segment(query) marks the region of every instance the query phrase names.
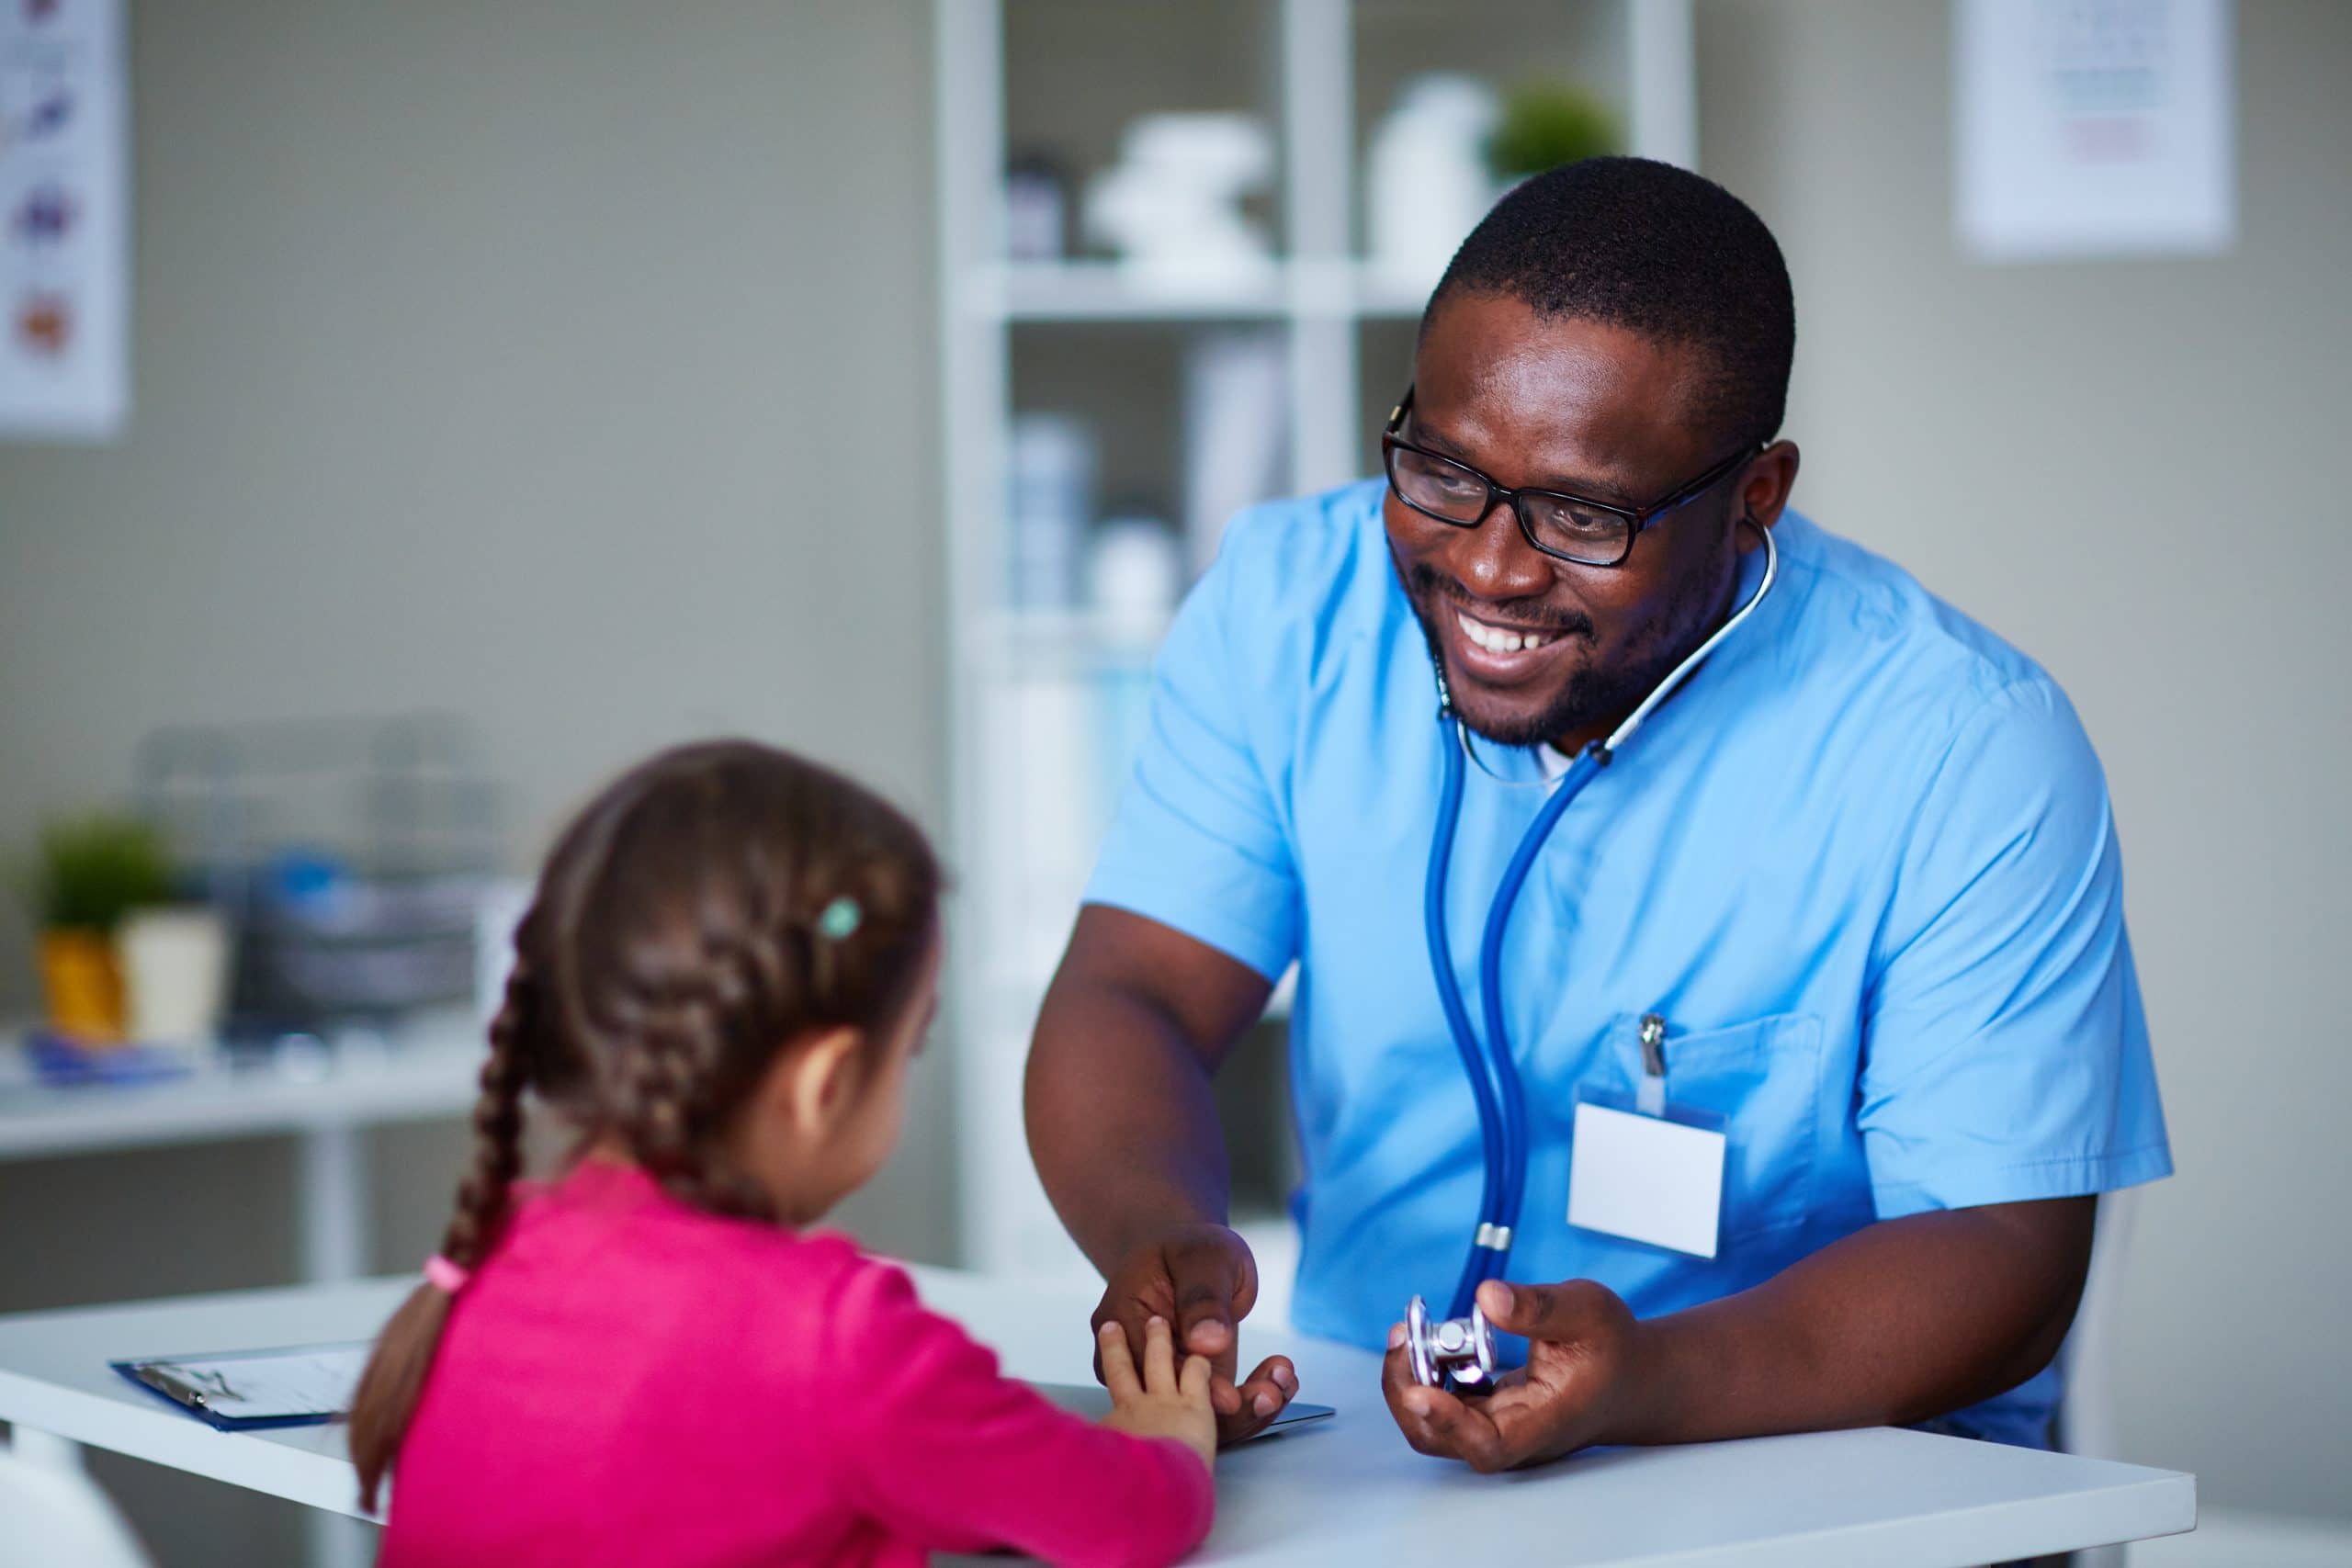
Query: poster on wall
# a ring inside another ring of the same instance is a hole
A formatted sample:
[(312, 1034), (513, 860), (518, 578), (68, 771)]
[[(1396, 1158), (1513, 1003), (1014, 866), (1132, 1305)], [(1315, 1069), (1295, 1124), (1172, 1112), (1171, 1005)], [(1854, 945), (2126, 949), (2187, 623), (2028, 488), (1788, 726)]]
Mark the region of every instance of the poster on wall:
[(2066, 257), (2213, 254), (2227, 250), (2235, 237), (2235, 194), (2230, 6), (2227, 0), (1955, 0), (1956, 222), (1962, 243), (1978, 259), (2003, 261)]
[(103, 440), (120, 433), (128, 416), (129, 199), (123, 0), (0, 0), (0, 439)]

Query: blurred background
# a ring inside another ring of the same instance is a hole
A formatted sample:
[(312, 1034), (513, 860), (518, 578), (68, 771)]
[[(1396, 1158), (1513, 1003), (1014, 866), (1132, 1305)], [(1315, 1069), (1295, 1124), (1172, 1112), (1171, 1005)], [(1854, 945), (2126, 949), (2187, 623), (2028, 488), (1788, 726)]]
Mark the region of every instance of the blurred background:
[[(1510, 179), (1593, 152), (1634, 151), (1694, 165), (1758, 209), (1787, 251), (1800, 311), (1789, 434), (1804, 450), (1799, 509), (1887, 555), (2046, 664), (2071, 693), (2109, 772), (2145, 996), (2180, 1174), (2135, 1201), (2100, 1314), (2101, 1447), (2198, 1475), (2210, 1529), (2144, 1562), (2352, 1562), (2348, 1032), (2327, 995), (2352, 927), (2340, 423), (2352, 409), (2352, 7), (2329, 0), (2070, 6), (2025, 0), (852, 0), (724, 4), (123, 0), (90, 56), (40, 52), (78, 0), (13, 0), (0, 43), (0, 153), (15, 380), (0, 382), (0, 1312), (413, 1269), (437, 1240), (462, 1149), (482, 991), (535, 857), (573, 802), (650, 748), (718, 731), (788, 743), (875, 781), (944, 839), (957, 869), (953, 998), (898, 1160), (841, 1218), (877, 1250), (1020, 1273), (1082, 1269), (1037, 1193), (1018, 1134), (1018, 1062), (1141, 712), (1159, 631), (1237, 506), (1369, 474), (1427, 289), (1460, 236)], [(296, 1562), (315, 1544), (300, 1508), (126, 1460), (91, 1461), (164, 1562)], [(1243, 1222), (1271, 1275), (1285, 1267), (1290, 1147), (1280, 998), (1222, 1086)], [(2142, 220), (2073, 197), (2000, 96), (2030, 66), (2075, 94), (2077, 162), (2152, 164)], [(114, 115), (75, 164), (41, 162), (66, 79)], [(2132, 125), (2188, 125), (2202, 161), (2132, 141)], [(40, 378), (85, 349), (87, 381)]]

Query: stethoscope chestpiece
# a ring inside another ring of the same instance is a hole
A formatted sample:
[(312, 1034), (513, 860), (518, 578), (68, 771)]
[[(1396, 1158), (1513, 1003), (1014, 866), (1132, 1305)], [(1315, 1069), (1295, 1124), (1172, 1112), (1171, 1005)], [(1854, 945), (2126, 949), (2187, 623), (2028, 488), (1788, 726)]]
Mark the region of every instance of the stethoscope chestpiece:
[(1463, 1394), (1482, 1394), (1493, 1392), (1498, 1376), (1492, 1327), (1474, 1301), (1470, 1316), (1432, 1322), (1424, 1299), (1417, 1294), (1410, 1299), (1407, 1311), (1405, 1348), (1417, 1382)]

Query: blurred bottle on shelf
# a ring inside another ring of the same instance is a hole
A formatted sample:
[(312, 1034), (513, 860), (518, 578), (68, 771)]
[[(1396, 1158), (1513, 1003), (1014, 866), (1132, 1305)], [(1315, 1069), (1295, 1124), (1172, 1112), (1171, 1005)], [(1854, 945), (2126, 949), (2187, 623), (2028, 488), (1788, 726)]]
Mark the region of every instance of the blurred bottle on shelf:
[(1097, 459), (1093, 438), (1082, 423), (1064, 413), (1033, 412), (1017, 415), (1012, 422), (1007, 460), (1007, 604), (1018, 611), (1068, 610), (1075, 604), (1080, 549), (1091, 513)]
[(1281, 333), (1261, 328), (1204, 332), (1188, 342), (1184, 362), (1183, 492), (1184, 529), (1194, 572), (1204, 570), (1216, 554), (1226, 525), (1238, 510), (1273, 497), (1283, 485), (1289, 433), (1286, 345)]
[(1045, 154), (1028, 153), (1014, 157), (1008, 164), (1004, 191), (1004, 234), (1007, 260), (1023, 263), (1053, 263), (1064, 259), (1068, 247), (1068, 182), (1059, 164)]

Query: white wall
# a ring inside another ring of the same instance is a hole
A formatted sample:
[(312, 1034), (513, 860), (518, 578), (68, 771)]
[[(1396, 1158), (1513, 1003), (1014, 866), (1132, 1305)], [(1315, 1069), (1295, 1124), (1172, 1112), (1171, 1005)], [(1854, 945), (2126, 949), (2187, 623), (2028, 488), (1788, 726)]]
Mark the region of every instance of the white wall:
[(1702, 168), (1755, 204), (1782, 239), (1795, 279), (1800, 338), (1789, 431), (1804, 449), (1798, 506), (1902, 561), (1931, 586), (2041, 660), (2072, 693), (2108, 768), (2127, 862), (2128, 905), (2180, 1175), (2149, 1190), (2131, 1274), (2122, 1348), (2132, 1384), (2122, 1415), (2133, 1458), (2197, 1471), (2210, 1504), (2352, 1517), (2352, 1345), (2342, 1326), (2352, 1280), (2345, 1207), (2352, 1193), (2352, 1045), (2339, 983), (2352, 914), (2345, 596), (2352, 558), (2342, 459), (2352, 403), (2352, 314), (2343, 293), (2352, 243), (2352, 8), (2331, 0), (2245, 0), (2238, 6), (2241, 242), (2226, 258), (1990, 267), (1962, 261), (1952, 242), (1948, 11), (1943, 5), (1712, 0), (1701, 9)]
[[(151, 0), (132, 6), (137, 269), (132, 430), (97, 449), (0, 446), (0, 856), (19, 854), (43, 811), (126, 791), (135, 739), (159, 723), (438, 706), (472, 719), (505, 781), (513, 859), (526, 864), (567, 806), (618, 765), (673, 738), (734, 729), (802, 747), (864, 773), (935, 824), (944, 817), (940, 705), (928, 6), (577, 0)], [(0, 1166), (0, 1309), (284, 1280), (292, 1269), (283, 1147)], [(139, 1522), (175, 1562), (284, 1562), (295, 1511), (149, 1471), (125, 1489)], [(880, 1245), (936, 1258), (949, 1249), (943, 1055), (932, 1054), (901, 1161), (846, 1218)], [(380, 1267), (413, 1267), (445, 1215), (460, 1140), (445, 1127), (382, 1139), (378, 1159), (390, 1182)], [(15, 923), (0, 929), (0, 1014), (29, 1000)]]

